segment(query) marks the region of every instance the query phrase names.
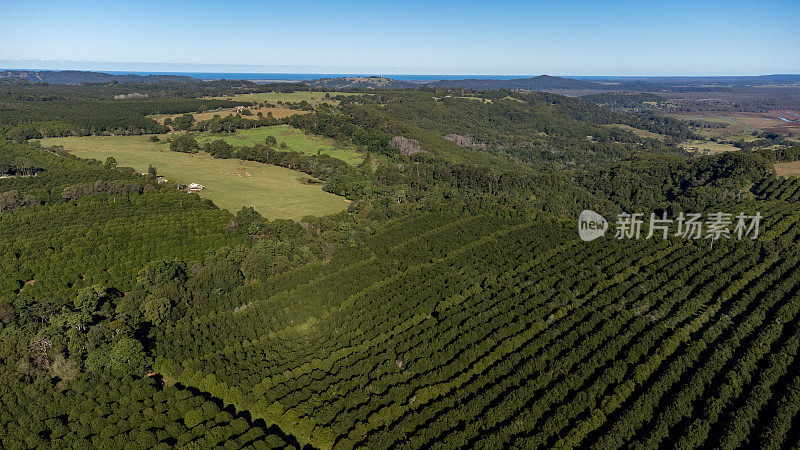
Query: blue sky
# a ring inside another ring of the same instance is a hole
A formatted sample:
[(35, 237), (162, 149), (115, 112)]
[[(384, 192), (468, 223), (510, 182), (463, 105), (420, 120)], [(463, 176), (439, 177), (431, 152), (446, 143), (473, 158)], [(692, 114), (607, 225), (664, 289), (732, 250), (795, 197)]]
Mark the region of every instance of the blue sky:
[(136, 2), (132, 1), (29, 1), (3, 0), (0, 22), (0, 67), (118, 70), (285, 72), (417, 74), (602, 75), (738, 75), (800, 72), (800, 1), (581, 1), (398, 1), (339, 2), (209, 1)]

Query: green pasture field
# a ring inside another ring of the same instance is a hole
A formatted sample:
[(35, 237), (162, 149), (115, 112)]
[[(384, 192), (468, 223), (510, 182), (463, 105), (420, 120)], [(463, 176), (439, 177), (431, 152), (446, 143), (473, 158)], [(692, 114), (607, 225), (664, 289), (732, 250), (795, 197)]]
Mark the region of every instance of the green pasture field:
[(510, 100), (515, 101), (519, 103), (525, 103), (525, 101), (517, 98), (511, 97), (510, 95), (505, 97), (504, 97), (500, 100)]
[(729, 113), (724, 115), (716, 113), (710, 113), (705, 112), (701, 113), (667, 114), (667, 117), (683, 120), (688, 120), (697, 119), (709, 122), (727, 123), (729, 125), (724, 128), (705, 128), (693, 127), (693, 131), (708, 139), (715, 138), (720, 138), (728, 140), (737, 140), (751, 141), (757, 138), (751, 135), (755, 131), (761, 131), (746, 124), (737, 119), (734, 115), (736, 113)]
[[(352, 148), (343, 148), (335, 144), (333, 140), (319, 136), (309, 135), (288, 125), (276, 125), (278, 126), (263, 127), (241, 130), (234, 133), (193, 133), (194, 138), (201, 144), (208, 143), (221, 139), (234, 146), (252, 146), (258, 143), (264, 143), (268, 136), (273, 136), (279, 144), (285, 142), (290, 150), (312, 155), (323, 154), (343, 160), (352, 165), (360, 164), (363, 160), (364, 156)], [(282, 150), (278, 146), (275, 150)]]
[(479, 97), (471, 96), (461, 96), (460, 99), (467, 99), (477, 101), (484, 103), (492, 103), (492, 100)]
[(714, 154), (719, 153), (733, 151), (740, 151), (740, 149), (733, 145), (724, 143), (720, 143), (709, 141), (691, 140), (687, 140), (680, 144), (683, 146), (697, 148), (710, 154)]
[(90, 136), (84, 137), (50, 138), (41, 140), (43, 146), (61, 145), (78, 157), (95, 159), (103, 161), (110, 156), (114, 157), (120, 166), (128, 166), (145, 173), (151, 163), (169, 182), (178, 181), (184, 184), (195, 182), (206, 186), (198, 195), (212, 200), (215, 204), (234, 213), (244, 206), (252, 206), (267, 219), (288, 218), (297, 220), (308, 215), (326, 215), (344, 210), (348, 205), (347, 199), (323, 191), (321, 183), (308, 184), (308, 175), (293, 170), (262, 163), (229, 159), (216, 159), (205, 153), (189, 154), (170, 151), (167, 143), (150, 143), (147, 136)]
[(609, 124), (603, 126), (616, 128), (632, 132), (638, 136), (644, 138), (656, 139), (661, 140), (667, 140), (668, 136), (661, 134), (648, 131), (632, 127), (628, 125), (622, 124)]

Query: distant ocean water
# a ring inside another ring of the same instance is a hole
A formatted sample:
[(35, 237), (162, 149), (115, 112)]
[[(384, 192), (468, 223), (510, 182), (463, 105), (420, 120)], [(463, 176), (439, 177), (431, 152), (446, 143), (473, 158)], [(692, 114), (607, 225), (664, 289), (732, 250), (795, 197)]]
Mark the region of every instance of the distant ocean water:
[(105, 73), (116, 74), (155, 75), (168, 75), (187, 76), (204, 80), (216, 80), (220, 79), (237, 80), (279, 80), (283, 81), (292, 80), (309, 80), (322, 78), (352, 77), (381, 75), (393, 79), (414, 82), (423, 82), (447, 79), (503, 79), (526, 78), (531, 76), (517, 75), (413, 75), (370, 73), (327, 74), (317, 73), (232, 73), (222, 72), (218, 73), (192, 72), (149, 72), (127, 71), (105, 71)]

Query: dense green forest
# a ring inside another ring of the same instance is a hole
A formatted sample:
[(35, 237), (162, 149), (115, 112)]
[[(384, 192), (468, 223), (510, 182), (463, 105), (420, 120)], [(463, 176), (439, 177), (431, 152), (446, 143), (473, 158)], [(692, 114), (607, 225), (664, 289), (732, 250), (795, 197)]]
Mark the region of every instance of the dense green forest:
[(297, 447), (296, 442), (280, 434), (280, 431), (255, 424), (245, 416), (227, 411), (218, 403), (190, 390), (173, 386), (161, 386), (157, 379), (124, 377), (92, 378), (82, 376), (73, 380), (68, 390), (44, 384), (17, 385), (15, 390), (7, 391), (1, 396), (3, 445), (7, 448), (57, 447), (132, 448), (163, 448), (182, 447), (205, 448), (216, 446), (275, 449)]
[[(3, 448), (303, 447), (328, 448), (446, 447), (591, 448), (789, 447), (800, 440), (798, 354), (800, 343), (800, 181), (776, 177), (773, 163), (800, 160), (800, 147), (757, 148), (693, 158), (675, 144), (694, 135), (688, 125), (635, 106), (656, 99), (610, 96), (584, 99), (532, 92), (421, 88), (338, 96), (285, 118), (226, 116), (198, 122), (185, 118), (163, 126), (147, 115), (188, 113), (241, 104), (207, 98), (248, 92), (291, 91), (305, 87), (220, 81), (53, 86), (20, 82), (0, 83), (0, 441)], [(143, 175), (114, 161), (82, 160), (59, 147), (41, 147), (38, 137), (94, 134), (165, 134), (173, 151), (206, 152), (216, 158), (258, 161), (297, 170), (324, 183), (324, 190), (350, 199), (348, 210), (323, 217), (267, 220), (251, 207), (232, 213), (159, 178), (156, 166)], [(758, 239), (615, 239), (617, 213), (630, 212), (677, 215), (719, 211), (762, 216)], [(193, 132), (232, 133), (240, 129), (282, 123), (356, 148), (367, 156), (358, 167), (327, 155), (282, 150), (275, 138), (250, 146), (231, 146), (221, 139), (199, 146)], [(586, 208), (604, 215), (613, 226), (604, 238), (581, 242), (576, 218)], [(644, 138), (609, 124), (620, 124), (665, 135), (665, 140)]]

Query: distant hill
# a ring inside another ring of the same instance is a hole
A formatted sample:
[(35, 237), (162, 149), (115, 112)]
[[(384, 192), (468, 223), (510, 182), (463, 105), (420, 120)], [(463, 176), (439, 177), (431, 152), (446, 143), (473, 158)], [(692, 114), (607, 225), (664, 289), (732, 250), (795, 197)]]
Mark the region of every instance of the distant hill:
[(535, 91), (569, 89), (607, 90), (609, 88), (601, 84), (589, 81), (557, 77), (545, 75), (530, 78), (502, 79), (474, 79), (452, 80), (443, 80), (427, 83), (426, 86), (434, 87), (453, 88), (461, 87), (466, 89), (481, 90), (507, 89), (518, 90), (530, 90)]
[(753, 77), (747, 77), (753, 79), (758, 82), (767, 83), (794, 84), (800, 83), (800, 75), (796, 74), (776, 74), (774, 75), (765, 75)]
[(181, 82), (198, 81), (190, 76), (162, 75), (107, 74), (109, 73), (85, 71), (44, 71), (22, 70), (4, 70), (0, 72), (0, 81), (13, 81), (17, 80), (35, 83), (40, 82), (51, 84), (69, 84), (119, 82), (162, 82), (166, 81), (173, 82)]
[(322, 78), (308, 81), (307, 83), (313, 88), (336, 89), (351, 89), (355, 88), (376, 89), (395, 89), (416, 88), (421, 85), (400, 80), (396, 80), (380, 76), (367, 76), (365, 77), (350, 77), (328, 78)]
[(615, 78), (613, 77), (603, 78), (602, 82), (624, 85), (629, 89), (633, 86), (638, 86), (649, 88), (668, 86), (674, 87), (683, 86), (741, 86), (786, 85), (791, 85), (800, 83), (800, 75), (796, 74), (774, 74), (770, 75), (746, 76), (681, 76), (623, 77)]
[(593, 90), (600, 91), (617, 90), (617, 85), (607, 85), (590, 81), (550, 76), (546, 75), (541, 75), (536, 77), (507, 79), (464, 79), (442, 80), (419, 83), (397, 80), (381, 76), (353, 77), (323, 78), (307, 81), (312, 88), (335, 89), (351, 89), (355, 88), (378, 89), (414, 89), (422, 86), (434, 88), (463, 88), (473, 90), (494, 90), (501, 89), (538, 91), (561, 90)]
[(460, 88), (478, 90), (492, 90), (501, 89), (538, 91), (571, 90), (618, 91), (637, 92), (690, 92), (725, 91), (732, 87), (780, 85), (800, 85), (800, 75), (786, 74), (777, 75), (701, 77), (637, 77), (605, 78), (601, 80), (575, 79), (543, 75), (530, 78), (500, 79), (477, 79), (443, 80), (425, 83), (425, 87)]

